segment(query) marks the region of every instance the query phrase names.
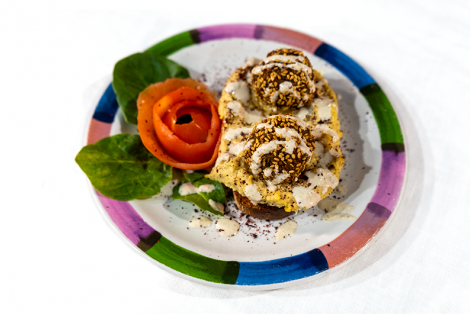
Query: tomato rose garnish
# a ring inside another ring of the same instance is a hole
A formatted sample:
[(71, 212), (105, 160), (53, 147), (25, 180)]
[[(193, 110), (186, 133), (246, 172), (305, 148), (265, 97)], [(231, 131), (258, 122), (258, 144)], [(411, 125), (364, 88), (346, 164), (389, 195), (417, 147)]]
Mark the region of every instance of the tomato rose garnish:
[(176, 136), (185, 142), (190, 144), (201, 143), (205, 142), (211, 125), (211, 121), (212, 113), (209, 111), (192, 107), (185, 107), (181, 108), (176, 108), (166, 115), (164, 123)]
[(164, 82), (153, 84), (140, 93), (137, 103), (138, 111), (138, 127), (143, 143), (150, 152), (163, 162), (176, 168), (196, 170), (207, 168), (213, 164), (217, 157), (217, 150), (220, 143), (220, 121), (218, 115), (218, 103), (214, 100), (214, 95), (203, 83), (189, 79), (169, 79)]
[[(154, 125), (157, 137), (167, 153), (177, 160), (187, 163), (197, 164), (209, 161), (211, 158), (220, 133), (220, 122), (217, 111), (217, 102), (205, 93), (189, 87), (182, 87), (177, 90), (161, 98), (155, 105), (153, 109), (153, 115)], [(191, 117), (192, 121), (188, 123), (177, 124), (178, 118), (193, 113), (195, 119)], [(193, 135), (190, 131), (196, 131)], [(210, 121), (210, 125), (206, 124)], [(166, 123), (163, 123), (163, 118)]]

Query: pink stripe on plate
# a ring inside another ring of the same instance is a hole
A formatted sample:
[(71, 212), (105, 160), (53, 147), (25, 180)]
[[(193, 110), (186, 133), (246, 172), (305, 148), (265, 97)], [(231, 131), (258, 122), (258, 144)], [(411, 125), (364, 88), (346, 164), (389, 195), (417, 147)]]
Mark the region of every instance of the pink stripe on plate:
[(327, 260), (330, 269), (346, 261), (367, 245), (375, 236), (385, 224), (391, 214), (389, 210), (375, 203), (369, 203), (365, 210), (355, 223), (344, 232), (337, 238), (326, 245), (319, 247)]
[(92, 144), (110, 135), (111, 129), (112, 124), (103, 122), (93, 119), (91, 119), (91, 120), (88, 131), (87, 144)]
[(257, 26), (253, 24), (226, 24), (224, 25), (220, 25), (198, 28), (200, 42), (205, 42), (219, 39), (240, 38), (244, 38), (255, 39), (255, 31)]
[(270, 40), (297, 47), (309, 52), (312, 53), (324, 42), (312, 36), (306, 34), (291, 30), (272, 26), (260, 26), (256, 34), (258, 39)]

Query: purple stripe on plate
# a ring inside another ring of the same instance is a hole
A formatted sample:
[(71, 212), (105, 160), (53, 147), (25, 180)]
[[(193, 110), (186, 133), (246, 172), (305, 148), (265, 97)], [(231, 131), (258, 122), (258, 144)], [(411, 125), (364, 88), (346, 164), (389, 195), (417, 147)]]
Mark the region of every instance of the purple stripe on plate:
[(255, 38), (255, 31), (257, 26), (253, 24), (226, 24), (224, 25), (220, 25), (198, 28), (200, 42), (205, 42), (219, 39), (238, 38), (248, 38), (250, 39)]
[(155, 230), (151, 227), (141, 218), (130, 204), (126, 201), (119, 201), (108, 198), (104, 196), (99, 192), (95, 190), (100, 201), (111, 219), (130, 241), (136, 245), (142, 240), (147, 239)]
[(405, 168), (406, 164), (405, 152), (397, 153), (393, 151), (382, 151), (382, 165), (379, 178), (378, 186), (370, 202), (376, 203), (388, 209), (392, 212), (394, 211), (399, 199), (404, 181)]
[(377, 218), (382, 218), (387, 220), (390, 216), (391, 215), (391, 211), (384, 207), (376, 203), (371, 202), (366, 206), (367, 210), (374, 214)]

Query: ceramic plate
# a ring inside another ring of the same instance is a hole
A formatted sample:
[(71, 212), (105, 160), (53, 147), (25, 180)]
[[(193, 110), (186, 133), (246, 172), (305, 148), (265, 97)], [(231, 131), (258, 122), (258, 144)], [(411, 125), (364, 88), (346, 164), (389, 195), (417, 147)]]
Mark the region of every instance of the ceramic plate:
[[(188, 229), (188, 221), (203, 214), (192, 204), (169, 198), (174, 182), (164, 188), (159, 195), (146, 200), (120, 201), (109, 199), (93, 191), (101, 208), (112, 223), (141, 254), (148, 257), (158, 266), (186, 278), (213, 285), (246, 289), (267, 289), (278, 288), (306, 281), (343, 264), (363, 250), (387, 223), (397, 206), (403, 186), (406, 162), (403, 137), (395, 111), (381, 88), (365, 70), (341, 51), (314, 37), (291, 30), (269, 26), (242, 24), (204, 27), (181, 33), (159, 43), (151, 48), (185, 66), (190, 72), (192, 78), (202, 80), (214, 91), (221, 91), (229, 75), (251, 57), (264, 58), (269, 51), (282, 47), (294, 47), (302, 49), (309, 58), (314, 68), (322, 73), (339, 97), (339, 116), (343, 132), (342, 149), (346, 157), (346, 164), (341, 174), (341, 194), (336, 193), (331, 196), (354, 206), (352, 213), (358, 219), (335, 222), (321, 221), (323, 211), (317, 208), (302, 211), (294, 217), (298, 224), (297, 234), (280, 241), (274, 239), (275, 228), (286, 220), (267, 222), (240, 216), (233, 204), (227, 206), (227, 215), (241, 223), (240, 233), (230, 238), (219, 237), (214, 225), (205, 229)], [(87, 143), (93, 143), (102, 138), (119, 133), (136, 133), (136, 126), (126, 124), (120, 114), (113, 89), (110, 84), (97, 105), (89, 125)]]

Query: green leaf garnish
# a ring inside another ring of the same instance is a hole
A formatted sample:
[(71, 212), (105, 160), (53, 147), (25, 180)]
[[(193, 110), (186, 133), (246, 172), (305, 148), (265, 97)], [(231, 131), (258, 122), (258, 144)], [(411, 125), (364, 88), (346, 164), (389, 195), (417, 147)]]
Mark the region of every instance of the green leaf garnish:
[(140, 92), (153, 83), (164, 81), (169, 78), (189, 78), (189, 73), (187, 69), (168, 59), (163, 56), (147, 53), (136, 53), (125, 58), (117, 62), (114, 68), (113, 75), (113, 88), (116, 94), (117, 101), (120, 107), (126, 121), (131, 124), (137, 124), (137, 119), (138, 111), (136, 102)]
[[(211, 199), (216, 202), (223, 204), (226, 202), (225, 191), (221, 183), (216, 181), (211, 180), (205, 177), (204, 173), (196, 172), (190, 173), (183, 173), (183, 177), (181, 182), (173, 188), (172, 198), (187, 201), (196, 204), (200, 209), (211, 213), (216, 215), (223, 216), (224, 213), (214, 209), (210, 206), (209, 201)], [(183, 196), (179, 194), (179, 189), (182, 184), (188, 182), (190, 182), (197, 187), (206, 184), (210, 184), (215, 186), (214, 190), (208, 193), (203, 192), (199, 193), (188, 194)]]
[(85, 146), (81, 150), (76, 156), (75, 160), (88, 177), (95, 188), (104, 195), (110, 198), (123, 201), (139, 198), (147, 198), (159, 193), (161, 188), (169, 182), (172, 178), (172, 167), (163, 163), (151, 154), (144, 146), (139, 135), (119, 134), (101, 140), (96, 143)]

